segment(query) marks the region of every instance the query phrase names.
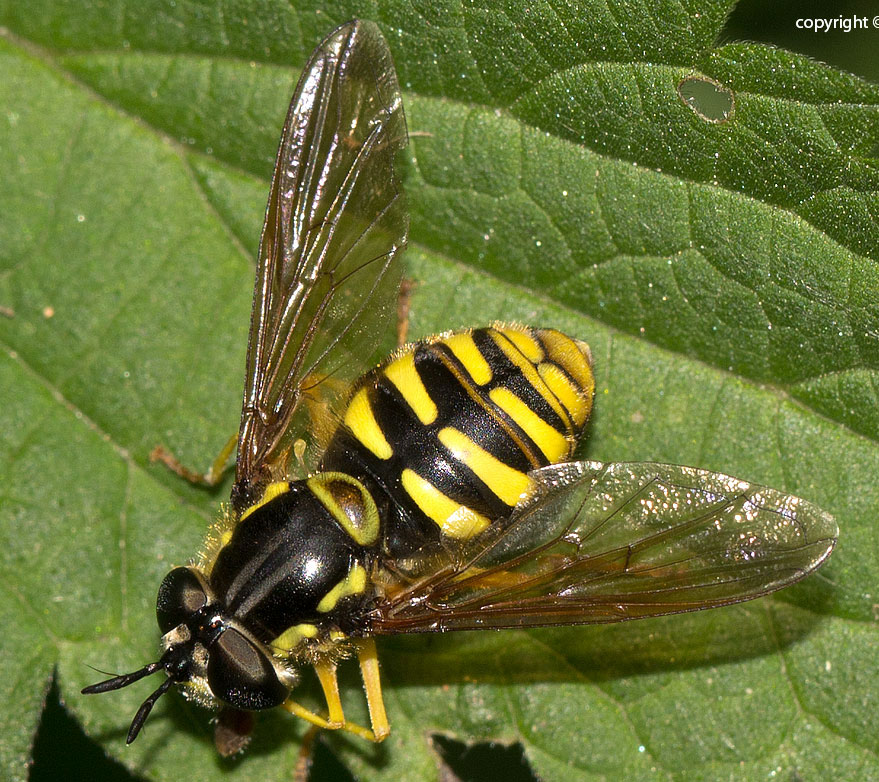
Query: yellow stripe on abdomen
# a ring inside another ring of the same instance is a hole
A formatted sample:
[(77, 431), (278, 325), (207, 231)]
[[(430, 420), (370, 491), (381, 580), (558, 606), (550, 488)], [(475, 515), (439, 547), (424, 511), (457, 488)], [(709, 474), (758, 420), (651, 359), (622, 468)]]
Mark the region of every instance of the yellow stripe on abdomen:
[(521, 496), (531, 488), (533, 481), (527, 474), (509, 466), (498, 459), (457, 429), (447, 427), (439, 430), (438, 439), (448, 449), (452, 456), (464, 464), (503, 502), (510, 507), (515, 506)]
[(592, 395), (586, 395), (574, 386), (562, 370), (555, 364), (548, 362), (542, 362), (538, 368), (538, 373), (553, 394), (565, 408), (577, 427), (583, 426), (590, 412)]
[(539, 374), (537, 368), (504, 332), (494, 326), (486, 331), (506, 356), (520, 371), (522, 375), (549, 405), (561, 420), (570, 423), (571, 419), (564, 407), (550, 390)]
[(570, 455), (572, 444), (565, 436), (548, 423), (530, 408), (526, 403), (507, 388), (499, 387), (491, 390), (489, 395), (492, 402), (512, 419), (538, 447), (548, 463), (560, 461)]
[(424, 514), (438, 525), (445, 536), (460, 540), (466, 540), (481, 532), (489, 526), (490, 520), (481, 514), (457, 502), (440, 491), (432, 484), (410, 469), (404, 469), (401, 474), (401, 481), (403, 488)]
[(377, 422), (369, 400), (368, 390), (365, 386), (359, 390), (351, 400), (345, 413), (344, 422), (354, 436), (379, 459), (385, 460), (390, 459), (393, 454), (393, 450)]
[(383, 370), (385, 375), (397, 389), (423, 425), (429, 425), (436, 420), (438, 413), (437, 406), (427, 391), (415, 366), (415, 352), (407, 352), (387, 365)]
[(547, 351), (549, 359), (560, 366), (568, 372), (576, 383), (585, 393), (594, 389), (594, 379), (592, 371), (592, 358), (590, 349), (586, 343), (572, 338), (554, 329), (542, 329), (539, 336)]
[(494, 329), (508, 338), (532, 364), (538, 364), (544, 357), (544, 352), (541, 346), (533, 337), (529, 328), (511, 325), (494, 324)]
[(477, 385), (485, 385), (492, 380), (493, 374), (491, 367), (477, 347), (470, 332), (461, 332), (444, 338), (441, 343), (448, 347), (470, 376)]
[(595, 387), (591, 351), (586, 343), (572, 338), (554, 329), (545, 329), (540, 331), (540, 340), (546, 349), (548, 360), (538, 365), (538, 372), (569, 412), (578, 427), (582, 427), (590, 414)]

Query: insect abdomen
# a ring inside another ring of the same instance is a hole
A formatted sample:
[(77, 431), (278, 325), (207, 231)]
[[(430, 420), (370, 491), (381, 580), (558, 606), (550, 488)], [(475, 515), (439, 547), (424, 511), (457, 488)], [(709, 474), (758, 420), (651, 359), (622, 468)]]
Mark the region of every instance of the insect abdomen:
[(555, 330), (496, 324), (491, 327), (444, 334), (407, 347), (357, 383), (340, 427), (325, 454), (322, 468), (350, 472), (388, 498), (391, 511), (384, 523), (385, 550), (391, 555), (403, 556), (441, 538), (468, 539), (485, 529), (492, 521), (507, 515), (531, 485), (530, 470), (570, 458), (590, 412), (594, 386), (588, 346)]

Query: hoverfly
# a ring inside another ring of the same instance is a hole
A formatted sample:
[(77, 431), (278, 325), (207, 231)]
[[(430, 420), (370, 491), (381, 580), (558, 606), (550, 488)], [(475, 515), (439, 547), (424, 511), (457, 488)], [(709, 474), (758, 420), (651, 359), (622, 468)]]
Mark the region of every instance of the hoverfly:
[[(171, 570), (158, 589), (157, 614), (164, 649), (158, 661), (84, 689), (85, 694), (113, 691), (159, 671), (167, 676), (133, 717), (127, 742), (135, 740), (156, 700), (175, 684), (198, 703), (250, 711), (281, 707), (321, 728), (343, 729), (377, 742), (389, 735), (374, 638), (390, 634), (614, 622), (726, 605), (758, 597), (800, 580), (827, 560), (838, 534), (832, 517), (800, 498), (700, 469), (649, 463), (570, 462), (591, 410), (594, 382), (587, 344), (553, 329), (506, 324), (449, 332), (403, 347), (372, 370), (368, 364), (401, 285), (400, 256), (407, 240), (408, 218), (394, 160), (408, 142), (401, 95), (389, 50), (376, 24), (355, 20), (337, 28), (319, 45), (305, 66), (284, 124), (259, 250), (234, 483), (228, 506), (197, 561)], [(345, 720), (336, 675), (338, 661), (354, 654), (360, 662), (371, 724), (368, 729)], [(313, 665), (326, 699), (326, 713), (314, 713), (291, 698), (301, 666)], [(304, 452), (313, 459), (301, 478), (292, 475)], [(322, 445), (303, 447), (302, 433), (311, 429)]]

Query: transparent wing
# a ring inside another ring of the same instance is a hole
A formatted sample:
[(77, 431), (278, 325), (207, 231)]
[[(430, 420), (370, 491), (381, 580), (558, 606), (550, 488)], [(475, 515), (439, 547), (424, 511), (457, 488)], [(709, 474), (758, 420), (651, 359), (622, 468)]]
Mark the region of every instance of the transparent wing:
[(398, 260), (408, 234), (408, 218), (393, 160), (408, 141), (399, 87), (389, 50), (376, 24), (356, 20), (339, 27), (319, 45), (304, 68), (285, 121), (270, 193), (257, 267), (237, 461), (235, 495), (245, 501), (256, 487), (284, 472), (303, 400), (329, 388), (341, 388), (371, 365), (380, 337), (388, 332), (401, 277)]
[(833, 548), (839, 531), (832, 517), (804, 500), (721, 474), (686, 467), (649, 463), (618, 463), (578, 462), (551, 466), (534, 472), (539, 490), (514, 512), (508, 523), (471, 543), (404, 587), (389, 588), (386, 603), (376, 611), (370, 630), (376, 634), (609, 622), (709, 608), (756, 598), (800, 580), (823, 563)]

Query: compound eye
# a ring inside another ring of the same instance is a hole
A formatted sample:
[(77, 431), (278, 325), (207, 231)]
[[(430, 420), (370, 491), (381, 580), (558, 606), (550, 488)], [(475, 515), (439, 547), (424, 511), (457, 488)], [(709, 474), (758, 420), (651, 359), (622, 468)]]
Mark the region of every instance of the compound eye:
[(208, 684), (216, 697), (236, 708), (244, 710), (258, 710), (271, 708), (279, 705), (287, 699), (289, 691), (278, 678), (272, 662), (267, 653), (234, 628), (227, 628), (211, 646), (207, 672)]
[(156, 611), (157, 619), (161, 632), (165, 634), (187, 620), (207, 604), (207, 597), (199, 580), (193, 571), (185, 566), (173, 569), (165, 578), (158, 591)]

